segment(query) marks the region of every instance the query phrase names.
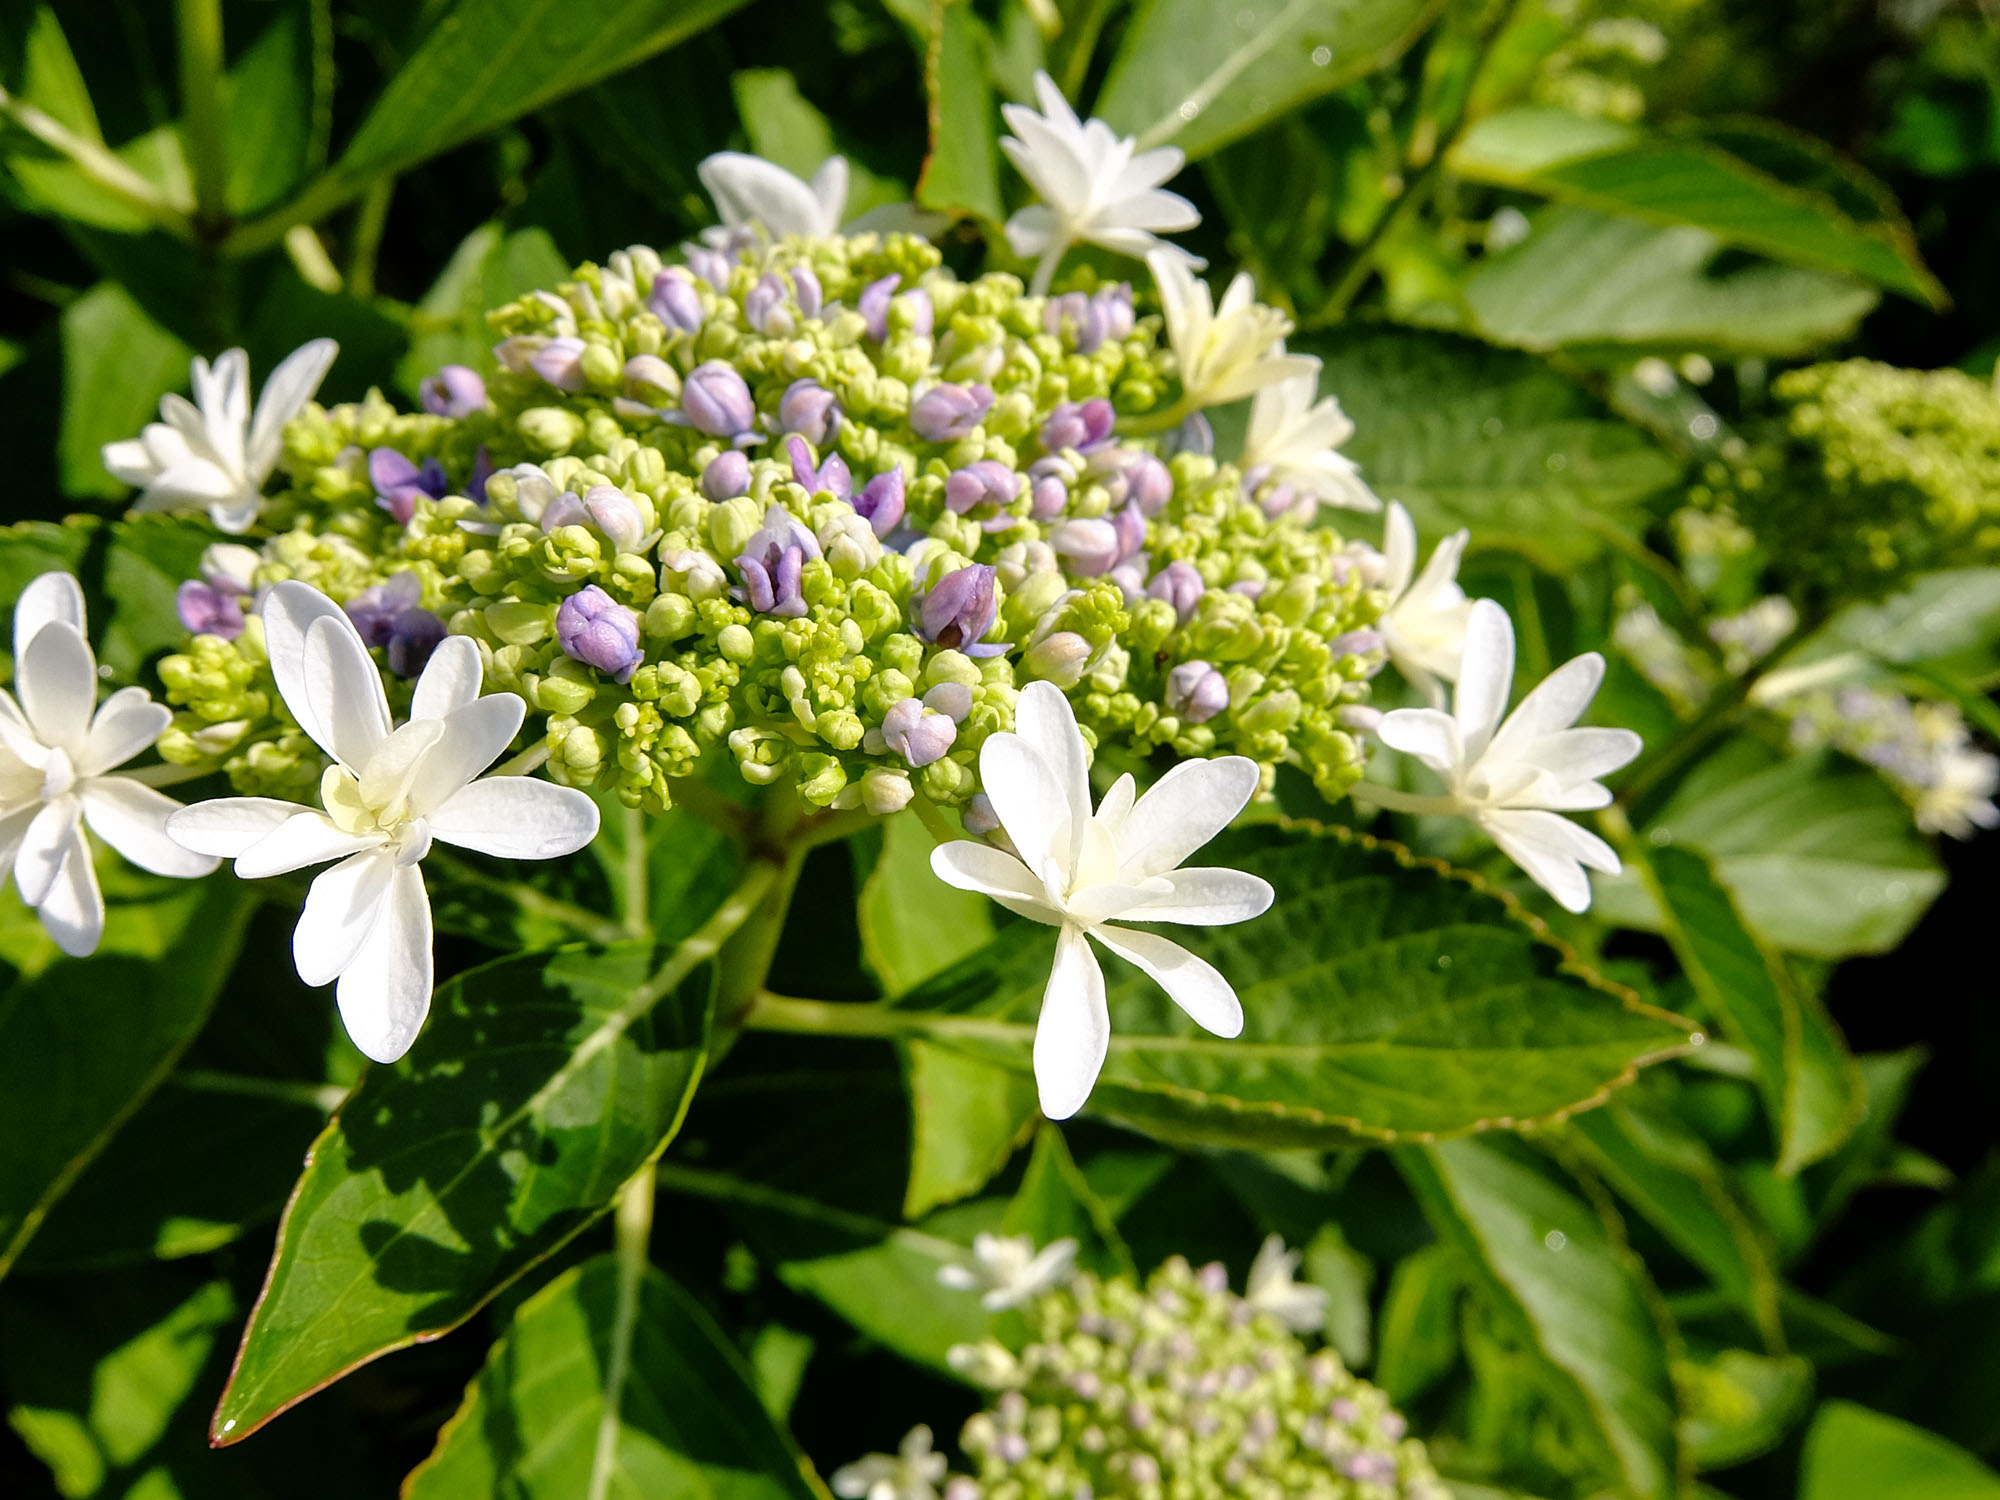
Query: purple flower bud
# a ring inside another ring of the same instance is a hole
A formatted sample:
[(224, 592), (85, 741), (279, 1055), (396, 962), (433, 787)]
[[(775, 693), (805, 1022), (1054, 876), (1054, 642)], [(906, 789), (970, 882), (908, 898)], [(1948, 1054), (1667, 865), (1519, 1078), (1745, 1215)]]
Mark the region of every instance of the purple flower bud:
[(801, 315), (809, 319), (817, 317), (825, 303), (822, 286), (814, 271), (808, 265), (800, 265), (792, 269), (790, 274), (794, 292), (794, 299)]
[(401, 524), (409, 523), (418, 498), (442, 499), (449, 491), (449, 481), (436, 458), (427, 458), (420, 468), (398, 451), (385, 447), (372, 450), (368, 459), (370, 479), (377, 492), (377, 503)]
[(957, 682), (945, 682), (935, 686), (925, 694), (922, 701), (925, 707), (949, 718), (955, 723), (961, 723), (970, 713), (973, 703), (973, 692), (969, 685)]
[(1141, 552), (1122, 559), (1105, 575), (1119, 587), (1126, 607), (1131, 608), (1147, 597), (1146, 588), (1151, 571), (1150, 554)]
[(794, 434), (787, 442), (794, 480), (810, 494), (825, 492), (842, 499), (850, 499), (852, 494), (851, 474), (846, 463), (837, 453), (831, 454), (815, 470), (812, 449), (804, 438)]
[(677, 379), (671, 367), (657, 355), (635, 355), (626, 361), (622, 373), (628, 395), (650, 401), (670, 394), (677, 384)]
[(1390, 1455), (1371, 1450), (1360, 1450), (1339, 1460), (1337, 1465), (1348, 1478), (1364, 1483), (1385, 1483), (1396, 1478), (1396, 1462)]
[(903, 295), (900, 300), (911, 310), (909, 318), (911, 332), (919, 337), (927, 337), (933, 332), (935, 312), (929, 293), (921, 286)]
[(654, 278), (647, 306), (667, 327), (692, 334), (699, 332), (705, 323), (706, 313), (692, 276), (686, 269), (677, 267), (660, 272)]
[(744, 553), (733, 559), (744, 577), (738, 596), (757, 612), (792, 618), (805, 616), (808, 607), (802, 593), (802, 572), (805, 561), (823, 555), (815, 535), (780, 505), (773, 503), (767, 510), (762, 527), (747, 540)]
[(420, 382), (420, 399), (424, 410), (430, 414), (464, 418), (484, 408), (487, 401), (485, 382), (475, 371), (463, 365), (449, 364)]
[(1165, 697), (1166, 709), (1191, 723), (1200, 724), (1229, 707), (1230, 691), (1226, 678), (1206, 661), (1195, 660), (1178, 665), (1170, 672)]
[(983, 419), (995, 401), (994, 391), (982, 384), (964, 385), (946, 382), (933, 387), (916, 400), (909, 413), (910, 425), (920, 438), (932, 442), (954, 441), (968, 435)]
[(1366, 655), (1383, 650), (1385, 642), (1381, 632), (1371, 629), (1359, 629), (1331, 638), (1326, 643), (1327, 649), (1337, 656), (1346, 655)]
[(533, 372), (550, 384), (566, 392), (581, 392), (586, 384), (581, 365), (581, 359), (586, 347), (582, 338), (560, 337), (550, 340), (529, 357), (528, 363)]
[(628, 682), (644, 656), (639, 644), (640, 622), (635, 611), (616, 602), (607, 592), (592, 583), (562, 601), (557, 614), (557, 640), (565, 655), (607, 674), (620, 683)]
[(1135, 455), (1120, 473), (1126, 499), (1137, 504), (1144, 515), (1151, 516), (1158, 513), (1172, 497), (1174, 487), (1171, 473), (1158, 457), (1144, 452)]
[(692, 245), (686, 248), (685, 257), (688, 270), (719, 292), (727, 292), (733, 262), (730, 257), (708, 247)]
[(619, 551), (637, 551), (645, 536), (643, 519), (635, 503), (619, 489), (606, 485), (594, 485), (580, 498), (572, 492), (566, 492), (547, 508), (542, 517), (543, 531), (548, 534), (563, 526), (584, 526), (594, 528)]
[(1172, 605), (1180, 622), (1185, 623), (1191, 616), (1205, 591), (1205, 583), (1197, 569), (1189, 562), (1176, 560), (1154, 576), (1147, 588), (1149, 597), (1163, 600)]
[(734, 368), (721, 360), (710, 360), (696, 367), (687, 377), (683, 386), (680, 411), (671, 415), (710, 435), (733, 439), (750, 431), (755, 421), (755, 408), (747, 384)]
[(1255, 600), (1260, 598), (1266, 587), (1266, 582), (1261, 579), (1250, 578), (1237, 580), (1228, 586), (1228, 591)]
[(788, 297), (788, 287), (776, 273), (767, 271), (746, 296), (743, 305), (745, 319), (757, 331), (781, 336), (792, 332), (792, 320), (787, 313), (774, 323), (774, 314), (779, 313)]
[(915, 632), (926, 641), (976, 658), (1003, 654), (1008, 648), (1005, 643), (982, 643), (981, 639), (992, 626), (997, 613), (996, 570), (990, 565), (972, 564), (947, 573), (923, 598), (919, 606)]
[(1197, 411), (1191, 414), (1178, 426), (1161, 437), (1160, 452), (1166, 459), (1183, 452), (1204, 456), (1212, 455), (1214, 448), (1214, 434), (1212, 425), (1205, 413)]
[(488, 482), (495, 472), (495, 466), (486, 445), (482, 444), (475, 452), (472, 470), (465, 489), (466, 496), (482, 506), (486, 503), (486, 488)]
[(710, 501), (720, 502), (748, 492), (751, 480), (749, 461), (741, 451), (730, 449), (720, 454), (706, 466), (700, 480), (701, 491)]
[(898, 700), (885, 714), (881, 731), (888, 748), (903, 757), (913, 769), (935, 762), (948, 752), (956, 738), (957, 724), (944, 714), (925, 714), (923, 702), (913, 697)]
[(1228, 1270), (1221, 1262), (1210, 1262), (1201, 1267), (1196, 1273), (1197, 1283), (1205, 1290), (1214, 1295), (1228, 1291)]
[(1049, 298), (1044, 311), (1044, 326), (1050, 334), (1060, 338), (1067, 332), (1077, 351), (1083, 354), (1092, 353), (1101, 343), (1105, 332), (1103, 318), (1088, 295), (1080, 292), (1072, 292)]
[(1000, 820), (987, 793), (975, 793), (962, 810), (962, 819), (965, 830), (976, 837), (985, 837), (1000, 829)]
[(366, 645), (372, 649), (385, 648), (390, 641), (396, 621), (406, 612), (417, 607), (422, 593), (421, 581), (414, 572), (403, 572), (376, 586), (369, 588), (348, 601), (344, 608)]
[(780, 432), (800, 434), (815, 446), (822, 445), (838, 425), (840, 410), (835, 396), (815, 380), (803, 378), (793, 382), (786, 390), (779, 404), (778, 420)]
[(950, 474), (945, 482), (944, 493), (947, 506), (953, 513), (963, 515), (983, 505), (991, 505), (996, 512), (1011, 504), (1020, 489), (1020, 476), (997, 460), (979, 460)]
[(226, 640), (234, 640), (245, 626), (240, 596), (216, 588), (201, 580), (187, 580), (180, 585), (176, 594), (176, 610), (181, 623), (190, 633), (214, 635)]
[(385, 651), (388, 666), (399, 676), (408, 679), (420, 674), (447, 633), (444, 624), (435, 614), (421, 608), (410, 608), (398, 615), (391, 625)]
[(1040, 440), (1043, 448), (1051, 453), (1069, 448), (1086, 453), (1109, 439), (1117, 417), (1110, 401), (1100, 396), (1081, 403), (1062, 403), (1055, 407), (1041, 429)]
[(1058, 475), (1048, 473), (1034, 478), (1031, 489), (1031, 516), (1038, 520), (1052, 520), (1066, 510), (1070, 499), (1067, 487)]
[(1111, 287), (1101, 289), (1092, 297), (1093, 307), (1103, 316), (1106, 337), (1115, 340), (1123, 340), (1132, 334), (1136, 323), (1132, 289), (1129, 283), (1119, 283)]
[(892, 296), (901, 279), (900, 274), (892, 273), (869, 284), (862, 292), (858, 300), (858, 310), (866, 324), (869, 339), (879, 343), (886, 337), (888, 312)]
[(1121, 560), (1137, 554), (1144, 546), (1146, 538), (1145, 515), (1137, 503), (1133, 501), (1111, 515), (1110, 521), (1118, 535), (1121, 549)]
[(899, 465), (875, 475), (852, 501), (857, 512), (865, 518), (878, 538), (887, 537), (904, 517), (906, 502), (906, 479)]
[(532, 335), (513, 336), (494, 345), (492, 351), (497, 363), (514, 374), (525, 375), (534, 373), (530, 361), (533, 355), (548, 341), (545, 337)]
[(1100, 518), (1076, 518), (1059, 521), (1050, 529), (1048, 543), (1068, 564), (1070, 571), (1081, 577), (1096, 577), (1108, 572), (1122, 556), (1122, 539), (1111, 521)]
[(204, 581), (216, 591), (235, 597), (246, 596), (253, 592), (255, 572), (262, 562), (261, 555), (252, 548), (236, 543), (215, 543), (204, 549), (199, 562), (199, 570)]

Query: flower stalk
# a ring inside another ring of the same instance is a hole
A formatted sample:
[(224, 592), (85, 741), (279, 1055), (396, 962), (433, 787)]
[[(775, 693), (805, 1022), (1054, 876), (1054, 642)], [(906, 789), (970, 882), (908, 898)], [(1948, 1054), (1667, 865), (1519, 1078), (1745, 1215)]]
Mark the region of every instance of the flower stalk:
[(177, 7), (181, 85), (195, 198), (194, 211), (195, 228), (207, 239), (219, 235), (228, 218), (225, 191), (227, 159), (223, 94), (224, 41), (220, 0), (179, 0)]

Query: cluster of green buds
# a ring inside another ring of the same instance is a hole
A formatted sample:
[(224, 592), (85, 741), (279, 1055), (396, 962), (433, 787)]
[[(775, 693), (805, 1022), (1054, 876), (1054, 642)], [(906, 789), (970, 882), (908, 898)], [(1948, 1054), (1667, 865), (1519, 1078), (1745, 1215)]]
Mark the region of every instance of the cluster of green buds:
[(1920, 569), (1990, 563), (2000, 556), (2000, 399), (1989, 384), (1954, 370), (1916, 371), (1856, 360), (1810, 366), (1778, 377), (1771, 389), (1780, 411), (1763, 432), (1753, 432), (1740, 460), (1711, 462), (1690, 498), (1696, 508), (1739, 519), (1763, 543), (1771, 568), (1794, 596), (1813, 604), (1880, 595)]
[(1331, 1349), (1310, 1350), (1279, 1314), (1282, 1298), (1233, 1294), (1220, 1264), (1196, 1269), (1176, 1256), (1145, 1281), (1078, 1273), (1021, 1306), (1032, 1337), (1018, 1353), (991, 1342), (962, 1364), (997, 1391), (989, 1408), (966, 1422), (960, 1444), (977, 1468), (976, 1479), (961, 1482), (953, 1500), (1387, 1500), (1444, 1500), (1448, 1493), (1402, 1417), (1379, 1389), (1349, 1372)]
[(258, 591), (284, 578), (309, 582), (349, 609), (398, 690), (446, 632), (481, 642), (490, 687), (521, 694), (556, 779), (656, 811), (714, 750), (754, 785), (792, 785), (807, 805), (892, 812), (917, 796), (956, 806), (976, 795), (980, 744), (1012, 726), (1016, 689), (1039, 678), (1063, 689), (1098, 753), (1122, 762), (1231, 753), (1300, 767), (1332, 798), (1360, 776), (1369, 678), (1383, 666), (1381, 554), (1313, 524), (1306, 508), (1213, 457), (1201, 419), (1161, 432), (1180, 394), (1178, 361), (1127, 286), (1078, 281), (1058, 297), (1030, 296), (1006, 273), (962, 282), (915, 236), (781, 237), (741, 230), (674, 263), (636, 246), (493, 313), (496, 375), (450, 366), (424, 385), (422, 413), (398, 413), (384, 399), (304, 412), (291, 423), (265, 522), (281, 528), (252, 560), (182, 606), (194, 643), (161, 668), (178, 716), (161, 752), (179, 762), (225, 769), (240, 790), (277, 795), (312, 785), (317, 763), (271, 690), (255, 615)]

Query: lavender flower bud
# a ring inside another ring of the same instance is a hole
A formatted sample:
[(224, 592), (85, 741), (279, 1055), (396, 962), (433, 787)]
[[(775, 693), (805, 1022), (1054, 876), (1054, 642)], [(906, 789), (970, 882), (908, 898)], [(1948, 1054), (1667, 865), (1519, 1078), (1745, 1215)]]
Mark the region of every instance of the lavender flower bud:
[(1356, 733), (1371, 734), (1376, 732), (1384, 716), (1382, 711), (1362, 704), (1346, 704), (1336, 712), (1336, 718), (1342, 727)]
[(1150, 597), (1163, 600), (1172, 605), (1181, 623), (1187, 622), (1205, 591), (1205, 583), (1196, 568), (1188, 562), (1176, 560), (1155, 575), (1146, 590)]
[(1383, 650), (1385, 642), (1381, 633), (1373, 629), (1358, 629), (1329, 639), (1326, 643), (1328, 650), (1337, 656), (1351, 655), (1367, 655)]
[(683, 386), (679, 416), (700, 431), (716, 437), (734, 438), (749, 431), (754, 424), (756, 413), (749, 389), (742, 377), (731, 365), (719, 360), (710, 360), (696, 367), (687, 377)]
[(788, 297), (788, 288), (776, 273), (767, 271), (746, 296), (743, 305), (745, 319), (759, 332), (776, 337), (789, 336), (794, 330), (794, 322), (784, 305)]
[(634, 502), (619, 489), (606, 485), (594, 485), (580, 498), (572, 492), (566, 492), (544, 512), (542, 525), (546, 534), (562, 526), (577, 525), (594, 528), (619, 551), (637, 551), (645, 535), (644, 519)]
[(625, 362), (622, 373), (626, 392), (632, 397), (650, 402), (672, 397), (679, 391), (680, 383), (677, 373), (667, 362), (656, 355), (641, 355), (631, 357)]
[(206, 634), (233, 641), (243, 630), (244, 616), (240, 596), (231, 591), (225, 591), (199, 580), (188, 580), (179, 585), (176, 594), (176, 612), (183, 626), (192, 634)]
[(1145, 515), (1136, 501), (1128, 504), (1108, 518), (1119, 539), (1121, 560), (1137, 554), (1144, 545), (1146, 537)]
[(913, 697), (898, 700), (885, 714), (881, 730), (887, 748), (902, 756), (912, 768), (919, 768), (943, 757), (956, 740), (957, 726), (951, 718), (942, 714), (926, 714), (923, 702)]
[(720, 564), (708, 552), (692, 549), (678, 549), (663, 556), (660, 572), (660, 586), (663, 592), (674, 593), (696, 600), (722, 597), (728, 590), (727, 576)]
[(1032, 479), (1030, 516), (1038, 520), (1052, 520), (1066, 511), (1070, 498), (1068, 488), (1060, 477), (1052, 473), (1046, 473)]
[(1136, 323), (1132, 289), (1129, 283), (1119, 283), (1111, 287), (1100, 289), (1092, 298), (1093, 305), (1104, 319), (1105, 337), (1120, 342), (1132, 334)]
[(586, 345), (582, 339), (571, 337), (553, 338), (529, 357), (528, 363), (533, 372), (550, 384), (566, 392), (581, 392), (586, 384), (582, 363)]
[(962, 812), (962, 820), (965, 831), (977, 837), (987, 837), (1000, 828), (1000, 821), (989, 797), (981, 791), (969, 799)]
[(997, 656), (1008, 649), (1004, 643), (981, 643), (997, 615), (996, 570), (990, 565), (963, 566), (944, 576), (922, 599), (915, 628), (921, 639), (975, 657)]
[(399, 676), (409, 680), (420, 674), (447, 633), (444, 624), (435, 614), (421, 608), (410, 608), (398, 615), (391, 626), (385, 650), (388, 666)]
[(807, 558), (818, 559), (822, 554), (815, 535), (783, 508), (775, 503), (768, 507), (762, 527), (749, 538), (743, 553), (734, 559), (744, 578), (739, 595), (754, 611), (796, 619), (806, 614), (808, 606), (802, 595), (802, 569)]
[(1115, 410), (1108, 399), (1097, 397), (1081, 403), (1062, 403), (1056, 406), (1041, 428), (1040, 440), (1043, 448), (1050, 453), (1069, 448), (1085, 453), (1109, 440), (1116, 418)]
[(421, 498), (443, 499), (449, 488), (448, 478), (435, 458), (427, 458), (420, 468), (397, 450), (385, 447), (371, 450), (368, 460), (369, 475), (377, 493), (377, 503), (401, 524), (407, 524), (413, 516), (416, 503)]
[(731, 257), (711, 248), (700, 246), (688, 246), (685, 253), (687, 269), (719, 292), (727, 292), (732, 266)]
[(557, 640), (565, 655), (607, 674), (620, 684), (628, 682), (644, 656), (639, 644), (639, 617), (633, 610), (618, 603), (602, 589), (592, 583), (562, 601), (557, 614)]
[(548, 341), (544, 336), (523, 335), (508, 338), (494, 345), (492, 351), (496, 362), (513, 374), (526, 375), (535, 373), (529, 361)]
[(1162, 436), (1160, 443), (1160, 454), (1164, 459), (1183, 452), (1204, 456), (1212, 455), (1214, 448), (1214, 434), (1212, 425), (1205, 413), (1198, 411), (1191, 414), (1177, 427)]
[(431, 414), (461, 419), (483, 409), (488, 401), (484, 380), (474, 371), (464, 365), (448, 364), (420, 382), (420, 400), (424, 410)]
[(780, 430), (787, 433), (797, 433), (816, 446), (823, 444), (839, 422), (840, 412), (835, 396), (814, 380), (806, 378), (795, 381), (788, 387), (780, 401), (778, 416)]
[(787, 442), (794, 480), (810, 494), (824, 492), (842, 499), (849, 499), (852, 494), (851, 474), (844, 460), (837, 454), (831, 454), (818, 468), (814, 467), (812, 450), (804, 438), (794, 435)]
[(1072, 292), (1049, 298), (1044, 310), (1044, 326), (1051, 335), (1061, 338), (1067, 330), (1077, 352), (1083, 354), (1093, 353), (1102, 342), (1105, 332), (1104, 316), (1089, 295), (1079, 292)]
[(793, 268), (790, 274), (794, 292), (794, 299), (801, 315), (808, 319), (818, 317), (825, 299), (822, 286), (811, 266), (802, 264)]
[(661, 272), (654, 278), (647, 306), (668, 328), (692, 334), (699, 332), (705, 323), (706, 313), (692, 276), (686, 269), (676, 267)]
[(1055, 631), (1029, 648), (1023, 655), (1023, 667), (1028, 677), (1046, 680), (1066, 689), (1080, 681), (1094, 653), (1090, 642), (1078, 633), (1069, 631)]
[(962, 723), (969, 714), (973, 704), (973, 693), (970, 685), (960, 682), (951, 681), (938, 684), (925, 693), (922, 700), (925, 707), (948, 717), (955, 723)]
[(934, 386), (914, 402), (909, 413), (910, 425), (920, 438), (932, 442), (955, 441), (968, 435), (983, 419), (995, 401), (994, 391), (982, 384), (965, 385), (947, 382)]
[(858, 300), (858, 310), (866, 324), (868, 336), (872, 341), (880, 342), (887, 336), (887, 320), (891, 298), (901, 279), (900, 274), (892, 273), (869, 284), (862, 292)]
[(872, 477), (858, 496), (853, 499), (854, 508), (867, 520), (878, 538), (887, 537), (903, 518), (906, 504), (906, 481), (901, 467), (894, 467)]
[(1200, 724), (1228, 708), (1230, 700), (1229, 686), (1223, 675), (1206, 661), (1195, 660), (1178, 665), (1170, 672), (1165, 697), (1167, 709), (1190, 723)]
[(1126, 498), (1137, 505), (1145, 517), (1157, 514), (1173, 496), (1173, 482), (1171, 473), (1158, 457), (1148, 453), (1138, 453), (1124, 469), (1121, 476)]
[(947, 506), (953, 513), (963, 515), (982, 505), (991, 505), (996, 512), (1010, 505), (1019, 490), (1020, 477), (997, 460), (979, 460), (950, 474), (945, 482), (944, 493)]
[(1048, 538), (1049, 545), (1066, 561), (1071, 572), (1082, 577), (1096, 577), (1108, 572), (1120, 559), (1123, 548), (1120, 534), (1111, 521), (1100, 518), (1074, 518), (1057, 522), (1051, 529)]
[(384, 648), (389, 644), (396, 622), (404, 612), (418, 607), (422, 592), (421, 579), (413, 572), (403, 572), (376, 586), (369, 588), (348, 601), (344, 608), (366, 645), (372, 649)]
[(1147, 597), (1146, 590), (1147, 580), (1151, 571), (1149, 553), (1141, 552), (1133, 556), (1124, 558), (1105, 575), (1120, 588), (1125, 606), (1129, 609)]
[(741, 451), (730, 449), (720, 454), (706, 466), (700, 480), (701, 492), (709, 499), (718, 503), (747, 493), (751, 482), (750, 462)]
[(933, 331), (935, 314), (934, 305), (927, 290), (918, 286), (896, 300), (908, 310), (907, 322), (911, 333), (920, 338), (928, 338)]

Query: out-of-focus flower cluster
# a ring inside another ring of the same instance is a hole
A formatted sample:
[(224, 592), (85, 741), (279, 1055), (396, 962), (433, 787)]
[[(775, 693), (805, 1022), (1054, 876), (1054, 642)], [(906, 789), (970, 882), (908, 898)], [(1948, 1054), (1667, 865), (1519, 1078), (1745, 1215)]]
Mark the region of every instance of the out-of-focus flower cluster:
[(1873, 767), (1910, 805), (1919, 829), (1963, 839), (2000, 824), (2000, 810), (1992, 800), (2000, 787), (2000, 760), (1976, 747), (1958, 706), (1935, 700), (1913, 700), (1898, 693), (1860, 684), (1800, 692), (1771, 705), (1789, 718), (1791, 743), (1803, 749), (1829, 745)]
[(320, 762), (272, 693), (255, 606), (262, 588), (300, 578), (342, 603), (394, 678), (412, 677), (447, 631), (481, 643), (489, 688), (520, 693), (557, 779), (657, 810), (708, 750), (723, 745), (751, 783), (793, 782), (808, 804), (895, 811), (917, 792), (950, 805), (973, 796), (980, 743), (1012, 725), (1016, 688), (1034, 678), (1060, 686), (1101, 753), (1246, 756), (1301, 765), (1330, 797), (1359, 777), (1368, 678), (1381, 667), (1382, 556), (1309, 521), (1316, 498), (1213, 459), (1198, 423), (1155, 440), (1128, 436), (1134, 419), (1180, 397), (1178, 361), (1125, 285), (1081, 284), (1055, 298), (1027, 297), (1009, 274), (960, 283), (925, 241), (902, 235), (768, 239), (745, 230), (672, 263), (637, 247), (492, 314), (500, 371), (489, 382), (454, 366), (425, 384), (423, 413), (398, 413), (383, 399), (305, 412), (288, 426), (261, 553), (231, 548), (184, 591), (183, 617), (196, 639), (160, 669), (178, 713), (161, 753), (178, 762), (221, 767), (248, 794), (309, 796)]
[(944, 1492), (954, 1500), (1074, 1500), (1078, 1496), (1150, 1500), (1444, 1500), (1446, 1493), (1423, 1448), (1380, 1390), (1350, 1373), (1330, 1350), (1310, 1351), (1271, 1306), (1233, 1294), (1220, 1264), (1196, 1270), (1176, 1256), (1144, 1282), (1080, 1273), (1023, 1307), (1033, 1337), (1017, 1355), (990, 1344), (973, 1370), (997, 1390), (990, 1408), (967, 1421), (960, 1444), (978, 1467), (976, 1480), (954, 1479)]

